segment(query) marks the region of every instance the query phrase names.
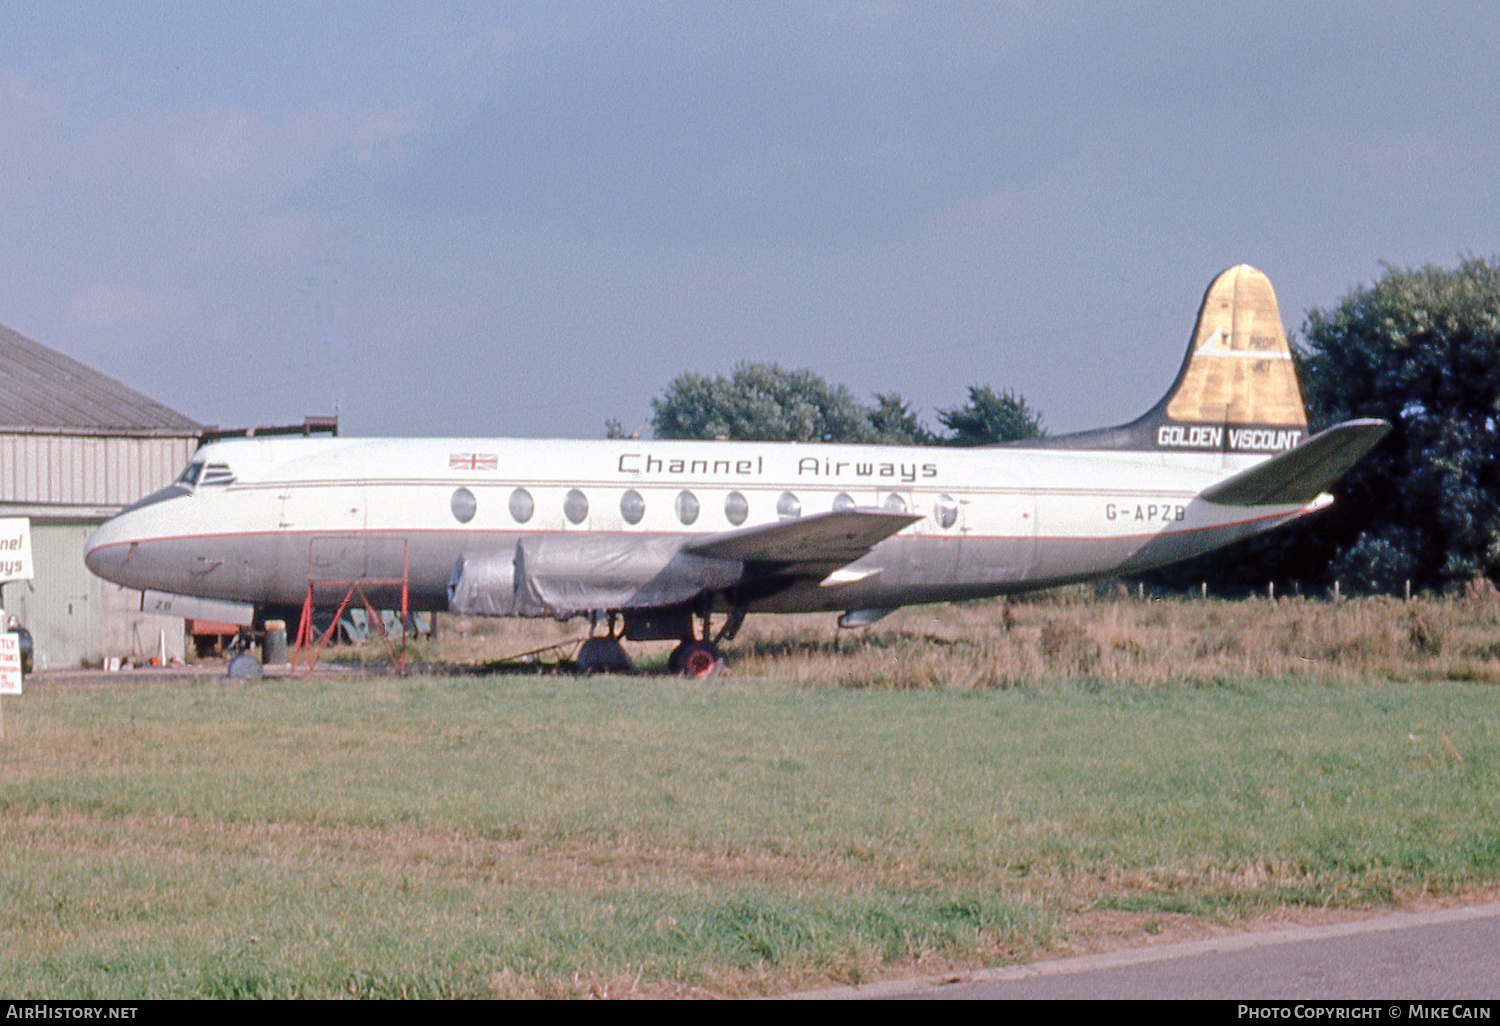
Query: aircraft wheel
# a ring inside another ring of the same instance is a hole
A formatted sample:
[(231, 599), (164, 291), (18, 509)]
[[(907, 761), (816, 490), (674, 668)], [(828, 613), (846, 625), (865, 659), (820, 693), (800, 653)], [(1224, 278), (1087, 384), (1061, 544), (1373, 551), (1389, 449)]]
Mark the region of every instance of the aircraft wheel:
[(629, 673), (634, 671), (633, 664), (617, 638), (605, 636), (588, 638), (580, 648), (576, 660), (577, 670), (586, 673)]
[(723, 656), (714, 644), (710, 642), (696, 640), (683, 643), (676, 648), (669, 659), (669, 672), (691, 677), (704, 678), (718, 675), (724, 668)]
[(244, 681), (257, 680), (262, 677), (262, 667), (259, 660), (248, 654), (241, 654), (232, 659), (228, 666), (228, 674), (230, 678)]

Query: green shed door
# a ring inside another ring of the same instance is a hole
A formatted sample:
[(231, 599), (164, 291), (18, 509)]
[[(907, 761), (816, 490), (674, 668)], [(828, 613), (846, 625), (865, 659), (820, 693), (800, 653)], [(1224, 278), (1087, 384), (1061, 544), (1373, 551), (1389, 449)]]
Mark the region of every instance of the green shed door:
[(35, 670), (69, 668), (99, 661), (101, 650), (101, 581), (89, 572), (83, 561), (84, 545), (95, 524), (32, 524), (32, 539), (35, 579), (29, 582), (13, 582), (5, 585), (3, 595), (6, 612), (17, 615), (32, 634), (35, 647), (34, 666)]

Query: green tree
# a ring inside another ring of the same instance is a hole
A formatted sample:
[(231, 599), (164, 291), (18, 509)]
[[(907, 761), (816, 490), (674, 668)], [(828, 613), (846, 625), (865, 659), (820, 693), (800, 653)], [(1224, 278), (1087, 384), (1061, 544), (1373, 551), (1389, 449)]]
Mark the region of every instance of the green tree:
[(777, 364), (740, 363), (729, 377), (686, 373), (671, 381), (662, 397), (652, 399), (652, 425), (658, 438), (699, 439), (723, 437), (738, 440), (872, 442), (878, 437), (867, 410), (844, 385), (833, 385), (811, 370), (786, 370)]
[(990, 444), (1039, 437), (1045, 433), (1040, 413), (1031, 408), (1022, 397), (1009, 388), (997, 394), (988, 384), (968, 387), (969, 401), (963, 406), (937, 411), (937, 419), (953, 432), (952, 437), (945, 440), (948, 444), (966, 446)]
[[(671, 382), (660, 397), (652, 399), (654, 433), (658, 438), (841, 442), (899, 445), (976, 444), (1032, 437), (1041, 434), (1040, 416), (1010, 389), (998, 395), (988, 386), (971, 386), (968, 405), (938, 414), (956, 434), (940, 437), (927, 428), (900, 394), (894, 391), (875, 394), (869, 407), (857, 400), (845, 385), (833, 385), (811, 370), (788, 370), (777, 364), (742, 363), (728, 376), (684, 373)], [(623, 426), (612, 420), (606, 423), (608, 437), (623, 437)]]
[(1415, 270), (1390, 267), (1372, 286), (1356, 288), (1332, 311), (1311, 310), (1305, 328), (1305, 392), (1313, 416), (1320, 427), (1355, 417), (1380, 417), (1393, 423), (1392, 434), (1340, 483), (1336, 512), (1318, 531), (1330, 547), (1329, 573), (1352, 588), (1398, 592), (1407, 578), (1417, 587), (1440, 587), (1466, 581), (1477, 575), (1500, 576), (1500, 290), (1500, 261), (1469, 257), (1452, 270), (1430, 265)]
[(913, 445), (931, 445), (938, 440), (919, 420), (916, 414), (897, 392), (875, 394), (875, 405), (867, 414), (875, 435), (875, 440), (882, 444)]

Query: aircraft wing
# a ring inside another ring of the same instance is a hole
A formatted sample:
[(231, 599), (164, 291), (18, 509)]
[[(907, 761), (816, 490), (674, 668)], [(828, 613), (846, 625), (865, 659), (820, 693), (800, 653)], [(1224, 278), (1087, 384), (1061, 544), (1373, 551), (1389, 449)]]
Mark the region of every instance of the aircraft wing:
[(1200, 494), (1203, 499), (1221, 505), (1249, 506), (1266, 505), (1294, 505), (1310, 503), (1326, 490), (1392, 430), (1388, 422), (1376, 418), (1349, 421), (1324, 430), (1293, 449), (1214, 485)]
[(724, 533), (686, 544), (682, 551), (695, 556), (752, 563), (765, 563), (785, 565), (808, 564), (818, 567), (841, 566), (859, 559), (881, 541), (920, 519), (918, 515), (875, 509), (860, 508), (819, 514)]

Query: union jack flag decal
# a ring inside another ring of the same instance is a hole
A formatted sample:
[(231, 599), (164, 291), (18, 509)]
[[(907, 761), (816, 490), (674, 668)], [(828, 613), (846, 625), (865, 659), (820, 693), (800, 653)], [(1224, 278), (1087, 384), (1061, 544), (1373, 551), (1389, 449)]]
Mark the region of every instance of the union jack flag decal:
[(498, 455), (493, 453), (455, 453), (450, 455), (449, 469), (455, 469), (481, 471), (492, 471), (498, 469)]

